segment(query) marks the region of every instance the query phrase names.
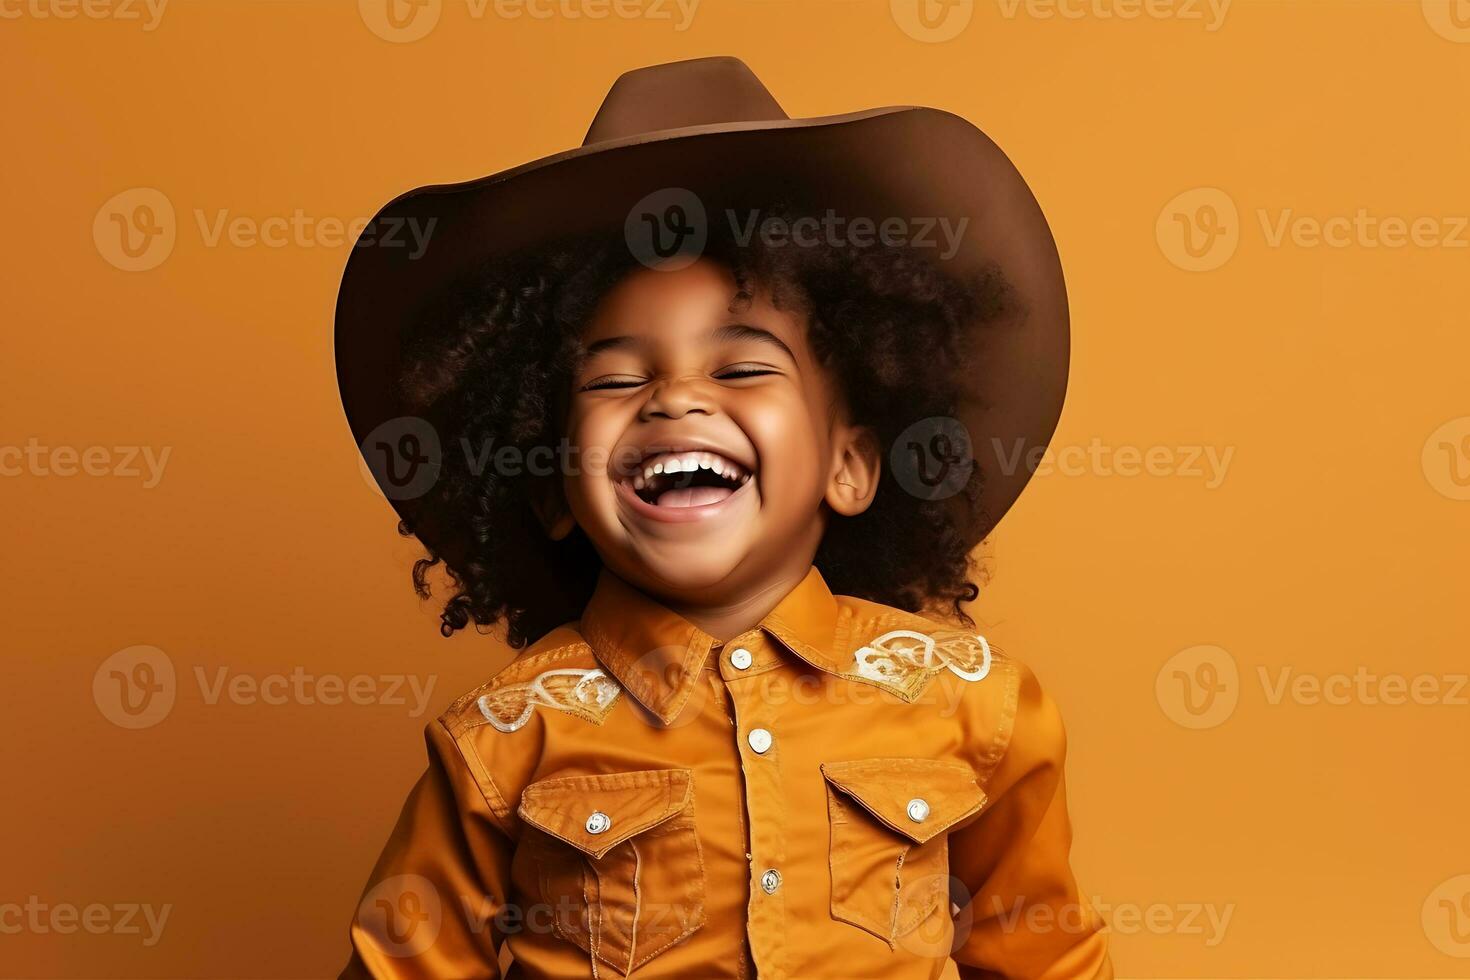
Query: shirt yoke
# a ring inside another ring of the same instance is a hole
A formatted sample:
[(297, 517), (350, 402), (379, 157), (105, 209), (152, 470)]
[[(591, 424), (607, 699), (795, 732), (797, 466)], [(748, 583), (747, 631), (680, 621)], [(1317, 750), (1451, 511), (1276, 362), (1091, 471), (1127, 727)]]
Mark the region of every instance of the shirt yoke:
[(482, 684), (457, 698), (439, 719), (456, 738), (477, 727), (488, 725), (507, 733), (521, 729), (538, 708), (560, 710), (599, 725), (621, 693), (616, 682), (601, 669), (589, 645), (572, 623), (552, 630), (523, 651)]
[[(1028, 670), (973, 627), (851, 596), (837, 595), (837, 617), (829, 636), (817, 636), (789, 625), (776, 613), (761, 624), (803, 659), (822, 668), (834, 681), (871, 685), (922, 711), (930, 704), (943, 713), (959, 713), (959, 722), (971, 730), (975, 766), (983, 773), (995, 768), (1010, 745), (1023, 683), (1031, 676)], [(626, 691), (602, 666), (575, 621), (557, 627), (520, 653), (487, 681), (456, 699), (439, 720), (456, 739), (487, 725), (507, 735), (526, 726), (538, 711), (554, 711), (600, 726)]]

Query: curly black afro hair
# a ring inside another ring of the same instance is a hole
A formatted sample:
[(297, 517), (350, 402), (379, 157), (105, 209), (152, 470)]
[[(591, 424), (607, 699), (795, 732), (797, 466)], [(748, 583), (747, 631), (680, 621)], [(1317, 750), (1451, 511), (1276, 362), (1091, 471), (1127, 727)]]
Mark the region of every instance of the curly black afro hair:
[[(814, 561), (832, 590), (911, 611), (936, 610), (968, 623), (962, 604), (978, 596), (961, 510), (942, 500), (926, 500), (903, 489), (887, 462), (897, 436), (919, 419), (956, 417), (974, 341), (970, 331), (1007, 313), (1012, 292), (993, 267), (961, 281), (945, 271), (920, 247), (880, 243), (773, 244), (758, 234), (737, 242), (735, 230), (712, 222), (702, 256), (723, 263), (736, 277), (732, 311), (762, 287), (776, 306), (805, 314), (811, 348), (844, 393), (853, 422), (872, 428), (885, 455), (879, 491), (865, 514), (831, 520)], [(408, 405), (433, 406), (445, 446), (511, 448), (523, 461), (556, 449), (562, 439), (571, 378), (581, 352), (579, 334), (600, 300), (625, 274), (642, 267), (618, 231), (578, 237), (495, 261), (462, 282), (414, 332), (400, 394)], [(400, 521), (400, 534), (413, 535), (419, 519), (454, 533), (455, 550), (426, 547), (428, 556), (414, 563), (413, 581), (420, 598), (430, 598), (429, 572), (441, 562), (454, 591), (440, 614), (445, 637), (473, 622), (482, 628), (504, 623), (508, 644), (518, 649), (581, 614), (601, 568), (600, 558), (579, 528), (563, 541), (550, 541), (531, 508), (528, 482), (549, 477), (485, 464), (475, 453), (445, 452), (439, 479), (421, 500), (416, 519)], [(960, 497), (973, 510), (984, 474), (974, 465)], [(767, 209), (789, 223), (803, 215), (788, 208)]]

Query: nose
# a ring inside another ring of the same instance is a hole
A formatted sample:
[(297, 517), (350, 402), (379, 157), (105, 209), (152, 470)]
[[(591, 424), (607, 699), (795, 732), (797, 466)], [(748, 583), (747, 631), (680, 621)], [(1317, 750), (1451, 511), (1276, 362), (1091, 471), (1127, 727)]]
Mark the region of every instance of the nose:
[(647, 420), (656, 418), (677, 419), (691, 413), (709, 415), (716, 414), (717, 406), (700, 379), (667, 379), (654, 384), (640, 414), (640, 419)]

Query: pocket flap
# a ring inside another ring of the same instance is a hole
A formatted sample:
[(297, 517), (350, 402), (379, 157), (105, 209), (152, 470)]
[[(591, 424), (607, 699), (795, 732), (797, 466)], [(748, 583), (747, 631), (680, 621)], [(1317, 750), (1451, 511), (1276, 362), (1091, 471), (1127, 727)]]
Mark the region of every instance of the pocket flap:
[(671, 818), (686, 806), (691, 795), (692, 777), (689, 769), (665, 769), (556, 777), (532, 783), (524, 789), (517, 812), (526, 822), (597, 859), (620, 843)]
[(828, 783), (856, 801), (887, 827), (921, 845), (960, 820), (978, 811), (986, 801), (986, 796), (975, 780), (974, 772), (962, 763), (910, 758), (882, 758), (823, 763), (820, 770)]

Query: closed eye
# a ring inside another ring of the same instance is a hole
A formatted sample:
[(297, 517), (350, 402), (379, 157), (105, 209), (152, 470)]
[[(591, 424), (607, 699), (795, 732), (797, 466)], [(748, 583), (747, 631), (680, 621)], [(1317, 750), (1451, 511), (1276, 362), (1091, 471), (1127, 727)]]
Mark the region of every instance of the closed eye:
[(759, 376), (780, 373), (777, 369), (759, 364), (742, 364), (732, 366), (722, 369), (713, 375), (718, 380), (725, 380)]
[(608, 376), (596, 379), (580, 387), (578, 391), (584, 391), (631, 388), (640, 386), (646, 383), (646, 379), (630, 376)]

